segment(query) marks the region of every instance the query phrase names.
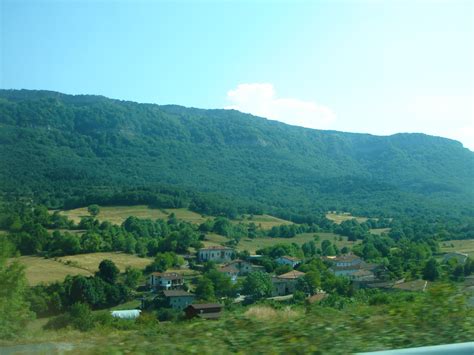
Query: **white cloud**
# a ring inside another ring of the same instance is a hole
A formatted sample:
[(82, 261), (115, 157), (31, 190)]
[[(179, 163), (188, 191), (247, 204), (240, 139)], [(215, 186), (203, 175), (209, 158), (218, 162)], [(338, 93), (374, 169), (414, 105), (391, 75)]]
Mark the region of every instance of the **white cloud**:
[(247, 113), (283, 122), (288, 124), (311, 128), (316, 128), (320, 129), (327, 128), (335, 120), (335, 113), (329, 108), (311, 101), (305, 101), (294, 98), (279, 98), (272, 84), (266, 83), (247, 83), (240, 84), (234, 89), (227, 92), (227, 99), (230, 105), (225, 107), (227, 109), (235, 109)]

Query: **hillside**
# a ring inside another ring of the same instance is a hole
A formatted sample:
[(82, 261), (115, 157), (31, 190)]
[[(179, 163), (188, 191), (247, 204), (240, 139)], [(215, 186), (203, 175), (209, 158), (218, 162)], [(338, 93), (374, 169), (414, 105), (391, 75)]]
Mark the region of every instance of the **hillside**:
[(3, 192), (33, 196), (52, 207), (62, 207), (64, 201), (85, 194), (112, 193), (137, 188), (158, 188), (175, 196), (181, 194), (171, 189), (179, 187), (187, 197), (189, 191), (213, 193), (267, 209), (287, 208), (296, 211), (347, 210), (360, 215), (390, 215), (432, 212), (439, 214), (455, 215), (474, 214), (474, 154), (456, 141), (419, 134), (398, 134), (387, 137), (300, 128), (231, 110), (206, 110), (173, 106), (163, 106), (114, 100), (98, 96), (74, 96), (44, 91), (0, 90), (0, 182)]

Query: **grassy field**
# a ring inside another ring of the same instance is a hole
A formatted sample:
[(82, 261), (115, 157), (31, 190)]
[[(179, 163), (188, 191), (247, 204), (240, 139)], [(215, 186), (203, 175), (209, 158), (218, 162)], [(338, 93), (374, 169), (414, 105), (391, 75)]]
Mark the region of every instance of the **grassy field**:
[(245, 224), (249, 224), (253, 222), (255, 225), (259, 226), (263, 229), (270, 229), (275, 226), (293, 224), (292, 222), (268, 215), (254, 215), (252, 216), (248, 215), (244, 215), (242, 219), (240, 220), (235, 220), (232, 222), (237, 223), (241, 222)]
[(378, 228), (376, 229), (370, 229), (370, 233), (377, 235), (380, 235), (384, 233), (388, 233), (389, 232), (391, 228)]
[[(120, 224), (130, 216), (134, 216), (139, 218), (160, 219), (166, 219), (173, 212), (178, 219), (197, 224), (203, 223), (206, 219), (215, 217), (209, 217), (203, 216), (197, 213), (184, 208), (178, 209), (151, 209), (144, 205), (138, 205), (136, 206), (116, 206), (100, 207), (100, 212), (97, 218), (101, 221), (108, 221), (115, 224)], [(292, 222), (268, 215), (244, 215), (242, 219), (234, 220), (231, 222), (236, 223), (241, 222), (247, 224), (252, 222), (264, 229), (270, 229), (274, 226), (286, 224), (292, 224)], [(71, 210), (61, 211), (61, 214), (65, 215), (76, 223), (79, 223), (82, 217), (90, 216), (86, 207)]]
[(127, 254), (119, 252), (98, 252), (100, 253), (81, 254), (57, 258), (57, 260), (63, 263), (67, 263), (93, 272), (97, 271), (99, 265), (102, 260), (107, 259), (112, 260), (122, 273), (128, 265), (137, 268), (142, 269), (152, 262), (152, 258), (142, 258), (135, 255)]
[(25, 271), (26, 277), (30, 286), (34, 286), (43, 283), (49, 283), (57, 281), (63, 281), (67, 275), (80, 275), (89, 276), (93, 274), (91, 272), (71, 265), (66, 265), (53, 259), (46, 259), (41, 257), (29, 256), (22, 256), (10, 260), (17, 260), (26, 267)]
[[(115, 224), (120, 224), (130, 216), (134, 216), (139, 218), (160, 219), (164, 219), (168, 218), (169, 214), (174, 213), (178, 219), (181, 219), (193, 223), (200, 223), (204, 222), (206, 218), (197, 213), (188, 210), (183, 208), (181, 209), (170, 209), (164, 210), (156, 209), (152, 209), (144, 205), (139, 205), (135, 206), (114, 206), (100, 207), (100, 212), (97, 218), (101, 221), (108, 221)], [(81, 217), (90, 216), (85, 207), (71, 210), (61, 211), (61, 214), (65, 215), (70, 219), (77, 223), (80, 222)]]
[(340, 213), (328, 212), (325, 217), (331, 220), (337, 224), (339, 224), (347, 220), (355, 219), (360, 223), (364, 222), (368, 220), (368, 218), (364, 217), (355, 217), (348, 213)]
[[(470, 239), (472, 240), (455, 240), (440, 242), (440, 250), (443, 252), (459, 252), (467, 254), (472, 258), (474, 258), (474, 240)], [(453, 245), (454, 247), (450, 246)]]
[[(252, 254), (254, 254), (256, 250), (266, 247), (274, 245), (278, 243), (296, 243), (301, 245), (309, 241), (314, 240), (315, 233), (306, 233), (300, 234), (292, 238), (271, 238), (269, 237), (250, 239), (245, 238), (241, 239), (236, 249), (240, 251), (247, 250)], [(330, 233), (316, 233), (321, 237), (316, 244), (319, 248), (323, 240), (328, 240), (335, 244), (340, 248), (346, 246), (350, 248), (358, 242), (349, 242), (346, 237), (342, 237), (338, 235)], [(204, 242), (205, 246), (217, 245), (221, 245), (229, 240), (222, 236), (214, 234), (209, 234)]]
[(50, 283), (56, 281), (63, 281), (67, 275), (83, 275), (87, 276), (91, 275), (98, 270), (98, 266), (101, 261), (105, 259), (109, 259), (113, 261), (121, 271), (124, 271), (126, 266), (131, 266), (142, 269), (146, 266), (151, 263), (152, 259), (148, 258), (139, 258), (138, 256), (121, 253), (105, 252), (107, 253), (101, 253), (81, 254), (72, 256), (68, 256), (51, 259), (46, 259), (41, 257), (29, 256), (23, 256), (15, 258), (26, 267), (25, 273), (29, 284), (32, 286), (42, 283)]

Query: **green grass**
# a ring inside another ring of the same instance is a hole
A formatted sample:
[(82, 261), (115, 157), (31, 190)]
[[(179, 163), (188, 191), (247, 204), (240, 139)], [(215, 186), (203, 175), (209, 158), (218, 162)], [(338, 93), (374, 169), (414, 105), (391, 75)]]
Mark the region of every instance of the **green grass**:
[[(197, 213), (188, 210), (183, 208), (179, 209), (152, 209), (145, 205), (137, 205), (135, 206), (112, 206), (100, 207), (100, 212), (97, 218), (101, 221), (108, 221), (114, 224), (120, 224), (128, 218), (128, 217), (133, 216), (146, 219), (167, 219), (170, 213), (174, 213), (177, 218), (192, 223), (200, 223), (204, 222), (206, 218)], [(71, 210), (61, 211), (61, 214), (65, 215), (76, 223), (79, 223), (82, 217), (90, 216), (86, 207)]]
[[(201, 224), (208, 218), (212, 219), (215, 217), (209, 216), (204, 216), (185, 208), (175, 209), (152, 209), (145, 205), (138, 205), (136, 206), (112, 206), (100, 207), (100, 212), (97, 218), (101, 221), (108, 221), (114, 224), (120, 224), (131, 216), (147, 219), (167, 219), (172, 212), (177, 218), (184, 221), (195, 224)], [(268, 215), (244, 215), (243, 217), (232, 221), (234, 223), (240, 223), (248, 224), (252, 222), (264, 229), (270, 229), (275, 226), (286, 224), (292, 224), (292, 222)], [(59, 212), (78, 224), (82, 217), (90, 216), (86, 207), (74, 209)]]
[(375, 229), (370, 229), (370, 232), (371, 234), (380, 235), (384, 233), (388, 233), (391, 229), (392, 228), (377, 228)]
[[(340, 248), (346, 246), (350, 248), (358, 242), (352, 242), (347, 240), (347, 237), (343, 237), (332, 233), (303, 233), (291, 238), (273, 238), (269, 237), (250, 239), (246, 238), (242, 238), (236, 248), (239, 251), (247, 250), (252, 254), (254, 254), (256, 250), (280, 243), (294, 243), (301, 245), (309, 241), (314, 240), (314, 235), (316, 234), (320, 236), (319, 242), (315, 242), (319, 248), (323, 240), (328, 240), (335, 244)], [(230, 239), (216, 234), (208, 234), (204, 243), (206, 246), (217, 245), (222, 245)]]
[(259, 226), (263, 229), (268, 230), (275, 226), (294, 224), (292, 222), (285, 220), (272, 216), (264, 214), (265, 215), (243, 215), (242, 219), (234, 220), (233, 223), (238, 223), (240, 222), (246, 224), (254, 223), (255, 225)]
[(98, 253), (82, 254), (71, 256), (67, 256), (49, 259), (35, 256), (23, 256), (9, 260), (17, 260), (26, 267), (25, 272), (29, 285), (33, 286), (42, 283), (49, 283), (57, 281), (63, 281), (66, 276), (71, 275), (81, 275), (88, 276), (92, 275), (98, 270), (98, 266), (102, 260), (107, 259), (112, 260), (123, 273), (126, 266), (130, 266), (142, 269), (146, 266), (151, 263), (152, 259), (148, 258), (141, 258), (137, 256), (128, 254), (112, 252)]
[[(470, 239), (472, 240), (452, 240), (440, 242), (440, 249), (441, 251), (446, 253), (451, 252), (459, 252), (467, 254), (472, 258), (474, 258), (474, 240)], [(453, 247), (450, 246), (453, 245)]]
[(63, 281), (66, 276), (71, 275), (81, 275), (88, 276), (92, 275), (92, 272), (70, 265), (66, 265), (53, 259), (46, 259), (41, 257), (29, 256), (21, 256), (21, 257), (9, 259), (12, 261), (16, 260), (25, 266), (25, 274), (29, 285), (34, 286), (43, 283), (51, 283), (57, 281)]

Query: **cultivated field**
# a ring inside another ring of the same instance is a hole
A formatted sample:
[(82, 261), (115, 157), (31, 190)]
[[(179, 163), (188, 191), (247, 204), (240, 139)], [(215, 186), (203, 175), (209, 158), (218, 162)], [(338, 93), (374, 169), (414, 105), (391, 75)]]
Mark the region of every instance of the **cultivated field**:
[[(206, 218), (203, 217), (199, 214), (183, 208), (181, 209), (152, 209), (145, 205), (138, 205), (136, 206), (112, 206), (100, 207), (100, 212), (97, 218), (101, 221), (108, 221), (114, 224), (120, 224), (128, 218), (128, 217), (133, 216), (140, 218), (155, 219), (167, 219), (170, 213), (174, 213), (178, 219), (181, 219), (193, 223), (200, 223), (204, 222)], [(61, 211), (61, 214), (65, 215), (70, 219), (77, 223), (79, 223), (82, 217), (89, 216), (89, 214), (86, 207), (71, 210)]]
[(474, 239), (469, 239), (471, 240), (453, 240), (440, 242), (440, 250), (443, 252), (459, 252), (467, 254), (472, 258), (474, 258)]
[(368, 220), (368, 218), (364, 217), (357, 217), (353, 216), (349, 213), (339, 213), (329, 212), (326, 214), (326, 218), (333, 221), (334, 223), (339, 224), (347, 220), (355, 219), (360, 223), (364, 222)]
[(131, 266), (142, 269), (146, 266), (151, 263), (152, 259), (148, 258), (140, 258), (134, 255), (109, 252), (111, 253), (98, 253), (82, 254), (71, 256), (60, 257), (52, 259), (46, 259), (41, 257), (31, 256), (22, 256), (10, 260), (17, 260), (26, 267), (25, 272), (28, 282), (32, 286), (42, 283), (50, 283), (56, 281), (63, 281), (67, 275), (80, 275), (89, 276), (98, 270), (98, 266), (101, 261), (105, 259), (109, 259), (113, 261), (121, 271), (124, 271), (126, 266)]
[[(314, 240), (314, 235), (316, 234), (320, 236), (320, 240), (316, 242), (317, 247), (320, 247), (323, 240), (328, 240), (335, 244), (340, 248), (346, 246), (350, 248), (358, 242), (349, 242), (346, 237), (342, 237), (338, 235), (330, 233), (305, 233), (303, 234), (299, 234), (292, 238), (272, 238), (268, 237), (251, 239), (246, 238), (242, 238), (236, 248), (239, 251), (247, 250), (252, 254), (254, 254), (256, 250), (280, 243), (285, 243), (289, 244), (294, 243), (301, 245), (309, 241)], [(216, 245), (221, 245), (230, 240), (220, 235), (213, 234), (209, 234), (204, 242), (205, 246)]]

